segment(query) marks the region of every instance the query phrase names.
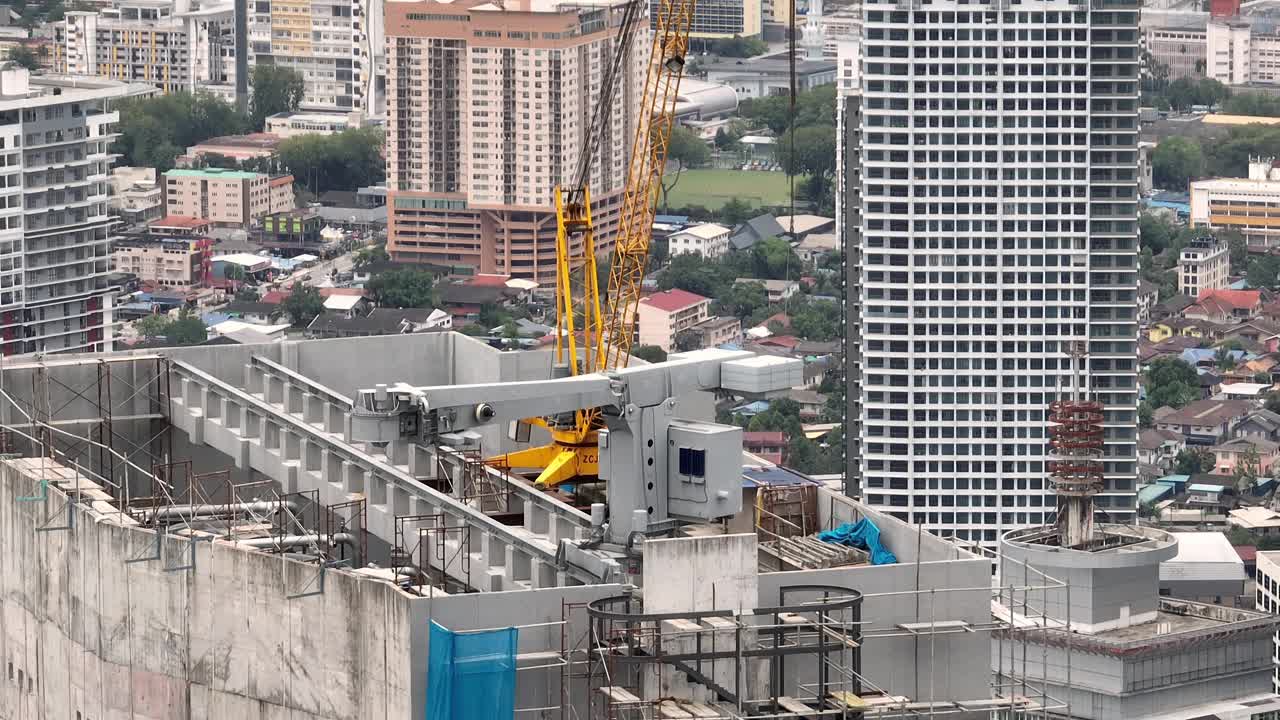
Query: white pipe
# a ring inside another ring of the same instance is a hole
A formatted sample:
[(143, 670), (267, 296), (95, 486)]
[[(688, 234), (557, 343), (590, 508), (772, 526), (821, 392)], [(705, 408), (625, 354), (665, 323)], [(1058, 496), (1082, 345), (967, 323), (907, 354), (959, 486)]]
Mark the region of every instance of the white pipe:
[(152, 517), (158, 520), (203, 518), (216, 517), (246, 513), (268, 513), (277, 512), (286, 508), (292, 513), (296, 513), (297, 507), (294, 501), (257, 501), (241, 503), (175, 505), (153, 509)]
[(331, 536), (317, 535), (294, 535), (275, 537), (254, 538), (237, 540), (238, 544), (254, 548), (280, 550), (304, 546), (325, 544), (334, 545), (342, 544), (351, 547), (356, 543), (353, 535), (349, 533), (338, 533)]

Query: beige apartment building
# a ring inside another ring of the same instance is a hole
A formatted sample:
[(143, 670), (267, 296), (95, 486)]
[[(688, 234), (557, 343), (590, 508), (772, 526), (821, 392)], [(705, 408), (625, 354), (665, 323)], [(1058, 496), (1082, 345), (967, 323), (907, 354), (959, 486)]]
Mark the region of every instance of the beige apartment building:
[(114, 271), (133, 273), (142, 281), (160, 288), (179, 290), (187, 290), (203, 282), (204, 262), (210, 251), (210, 241), (203, 239), (128, 238), (119, 240), (115, 243), (112, 253), (112, 262)]
[[(396, 261), (470, 265), (485, 273), (498, 273), (548, 284), (554, 282), (556, 252), (553, 189), (557, 184), (574, 182), (580, 157), (593, 131), (592, 117), (626, 4), (621, 0), (585, 5), (553, 4), (544, 0), (517, 0), (499, 7), (485, 0), (460, 0), (450, 3), (428, 1), (387, 3), (388, 93), (387, 137), (389, 229), (388, 251)], [(650, 44), (646, 17), (639, 17), (641, 27), (601, 132), (589, 175), (599, 251), (612, 246)]]
[(174, 169), (165, 173), (165, 206), (167, 215), (202, 218), (217, 226), (248, 227), (254, 219), (275, 212), (285, 211), (294, 207), (291, 175), (272, 178), (267, 174), (211, 168), (202, 170), (186, 169)]
[(660, 347), (665, 351), (672, 352), (675, 347), (677, 335), (709, 319), (710, 299), (684, 290), (673, 289), (655, 293), (641, 299), (637, 305), (638, 345), (652, 345)]

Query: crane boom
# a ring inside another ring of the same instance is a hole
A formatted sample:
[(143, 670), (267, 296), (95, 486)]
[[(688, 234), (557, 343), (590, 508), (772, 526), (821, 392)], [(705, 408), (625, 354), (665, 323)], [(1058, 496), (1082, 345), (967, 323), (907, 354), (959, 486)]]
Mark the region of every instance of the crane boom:
[[(640, 291), (649, 255), (655, 206), (674, 124), (677, 94), (683, 72), (696, 0), (660, 0), (636, 125), (609, 274), (606, 303), (602, 306), (597, 284), (594, 226), (587, 177), (589, 161), (585, 161), (576, 186), (554, 190), (557, 216), (557, 356), (572, 374), (612, 371), (627, 366), (635, 332)], [(511, 468), (541, 468), (536, 484), (547, 488), (573, 478), (595, 478), (599, 470), (598, 433), (602, 423), (598, 408), (581, 408), (571, 418), (533, 418), (528, 422), (549, 429), (553, 443), (490, 458), (490, 464)], [(628, 42), (619, 43), (600, 108), (607, 109), (617, 70), (625, 65)], [(573, 236), (581, 235), (582, 257), (571, 255)], [(641, 0), (631, 0), (627, 18)], [(628, 18), (619, 34), (626, 37)]]

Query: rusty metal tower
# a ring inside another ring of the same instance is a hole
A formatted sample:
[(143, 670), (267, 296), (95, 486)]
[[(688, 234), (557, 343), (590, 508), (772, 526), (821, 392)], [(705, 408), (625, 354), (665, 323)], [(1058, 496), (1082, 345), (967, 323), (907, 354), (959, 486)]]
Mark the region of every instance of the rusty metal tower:
[(1070, 386), (1061, 398), (1049, 404), (1050, 457), (1048, 467), (1051, 483), (1057, 495), (1057, 516), (1058, 544), (1063, 547), (1083, 547), (1094, 537), (1094, 496), (1103, 489), (1103, 404), (1090, 398), (1084, 367), (1087, 351), (1084, 342), (1068, 343), (1066, 352), (1070, 360)]

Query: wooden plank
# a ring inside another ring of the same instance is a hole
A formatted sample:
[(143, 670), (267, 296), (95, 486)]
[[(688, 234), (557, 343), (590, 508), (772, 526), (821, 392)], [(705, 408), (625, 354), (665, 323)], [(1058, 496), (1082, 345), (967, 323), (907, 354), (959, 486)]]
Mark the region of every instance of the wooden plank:
[(846, 691), (838, 691), (830, 694), (829, 698), (833, 705), (840, 709), (861, 710), (869, 707), (868, 703), (857, 695)]
[(673, 720), (688, 720), (694, 717), (692, 714), (684, 709), (673, 700), (662, 700), (657, 707), (658, 717)]
[(709, 706), (702, 703), (686, 703), (682, 707), (690, 713), (693, 718), (722, 718), (723, 716), (720, 712)]
[(790, 713), (794, 713), (798, 714), (802, 717), (814, 717), (818, 711), (804, 703), (789, 697), (779, 697), (776, 702), (782, 709)]
[(639, 703), (640, 699), (628, 690), (624, 688), (615, 686), (603, 686), (597, 689), (612, 701), (616, 703)]

